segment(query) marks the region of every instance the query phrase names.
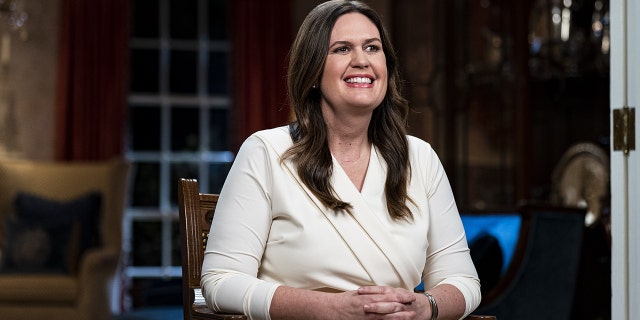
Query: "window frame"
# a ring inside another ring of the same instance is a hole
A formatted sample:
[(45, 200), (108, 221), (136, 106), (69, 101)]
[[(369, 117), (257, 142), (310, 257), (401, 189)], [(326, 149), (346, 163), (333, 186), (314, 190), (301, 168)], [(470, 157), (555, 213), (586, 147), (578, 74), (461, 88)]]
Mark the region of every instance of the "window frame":
[[(159, 55), (158, 72), (158, 92), (144, 93), (130, 91), (127, 99), (129, 108), (160, 107), (160, 150), (148, 151), (135, 151), (130, 144), (126, 147), (125, 158), (134, 165), (134, 175), (137, 164), (147, 162), (159, 164), (159, 206), (137, 207), (130, 204), (126, 208), (123, 223), (123, 255), (125, 259), (125, 276), (129, 278), (181, 278), (181, 266), (172, 263), (172, 256), (175, 250), (173, 240), (177, 231), (173, 227), (178, 221), (178, 209), (172, 198), (172, 189), (176, 188), (178, 181), (172, 181), (172, 164), (181, 164), (188, 163), (197, 165), (201, 192), (217, 192), (210, 189), (210, 164), (231, 165), (235, 155), (229, 150), (210, 150), (210, 131), (213, 125), (210, 121), (210, 113), (215, 110), (229, 110), (231, 103), (230, 94), (209, 94), (209, 58), (212, 53), (230, 53), (230, 44), (228, 39), (218, 40), (209, 39), (209, 0), (192, 0), (197, 2), (197, 39), (172, 39), (170, 32), (170, 0), (158, 0), (158, 31), (157, 38), (137, 38), (132, 33), (128, 50), (157, 50)], [(133, 224), (139, 222), (161, 222), (160, 248), (161, 256), (159, 265), (145, 266), (133, 265), (134, 243), (134, 229)], [(198, 126), (199, 138), (198, 149), (194, 151), (173, 151), (171, 144), (171, 112), (185, 107), (197, 108), (199, 116)], [(171, 50), (195, 52), (197, 58), (196, 67), (195, 94), (177, 94), (171, 92), (170, 86)], [(230, 127), (228, 118), (226, 128)]]

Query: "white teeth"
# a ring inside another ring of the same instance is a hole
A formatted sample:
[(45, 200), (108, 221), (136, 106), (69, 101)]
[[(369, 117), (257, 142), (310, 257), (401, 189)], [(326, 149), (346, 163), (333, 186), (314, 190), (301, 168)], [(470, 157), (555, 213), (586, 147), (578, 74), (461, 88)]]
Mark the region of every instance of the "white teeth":
[(365, 83), (369, 84), (373, 82), (372, 81), (370, 78), (362, 77), (353, 77), (355, 78), (350, 78), (346, 80), (346, 82), (351, 83)]

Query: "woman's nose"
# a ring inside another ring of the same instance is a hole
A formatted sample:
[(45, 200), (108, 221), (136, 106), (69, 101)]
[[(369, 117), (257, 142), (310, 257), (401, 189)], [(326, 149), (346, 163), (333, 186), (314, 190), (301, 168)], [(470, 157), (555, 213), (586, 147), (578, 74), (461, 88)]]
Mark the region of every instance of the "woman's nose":
[(361, 68), (369, 66), (369, 63), (368, 58), (366, 54), (363, 49), (356, 49), (358, 50), (353, 50), (351, 63), (352, 67), (359, 67)]

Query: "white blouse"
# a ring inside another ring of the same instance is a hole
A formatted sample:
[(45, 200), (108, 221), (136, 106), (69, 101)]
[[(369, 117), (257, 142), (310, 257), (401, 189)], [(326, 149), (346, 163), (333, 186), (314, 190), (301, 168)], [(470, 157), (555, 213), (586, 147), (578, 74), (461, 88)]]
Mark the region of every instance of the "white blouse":
[(332, 184), (339, 198), (353, 205), (352, 215), (327, 209), (301, 183), (290, 161), (281, 162), (280, 155), (292, 145), (287, 126), (256, 132), (244, 142), (237, 155), (220, 195), (205, 253), (202, 271), (202, 289), (206, 302), (212, 310), (245, 314), (251, 319), (269, 319), (269, 307), (276, 288), (280, 285), (316, 290), (340, 292), (368, 285), (387, 285), (411, 290), (423, 280), (426, 290), (444, 282), (456, 286), (464, 295), (467, 315), (480, 303), (480, 285), (469, 251), (464, 231), (449, 182), (439, 159), (429, 144), (417, 138), (408, 136), (411, 170), (408, 192), (415, 205), (410, 204), (413, 221), (393, 221), (387, 211), (384, 190), (387, 169), (384, 161), (373, 147), (362, 191), (358, 191), (334, 158)]

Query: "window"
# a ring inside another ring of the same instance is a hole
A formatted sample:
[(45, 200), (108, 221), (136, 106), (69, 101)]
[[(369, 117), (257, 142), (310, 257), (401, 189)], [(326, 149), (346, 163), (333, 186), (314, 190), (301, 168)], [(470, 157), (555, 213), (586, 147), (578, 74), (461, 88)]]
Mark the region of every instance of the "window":
[(230, 140), (228, 124), (229, 102), (227, 81), (229, 44), (226, 32), (227, 4), (225, 0), (133, 0), (132, 5), (132, 31), (130, 45), (130, 84), (127, 159), (133, 163), (130, 205), (125, 214), (124, 229), (124, 251), (127, 261), (126, 275), (135, 283), (136, 279), (168, 279), (181, 277), (177, 200), (177, 179), (181, 177), (198, 178), (202, 192), (219, 192), (235, 155), (230, 152)]

